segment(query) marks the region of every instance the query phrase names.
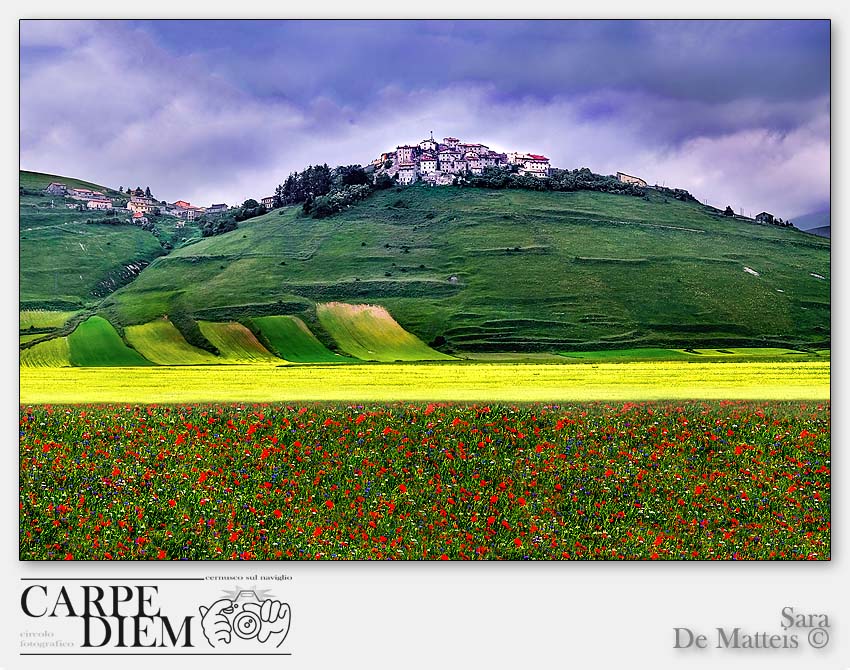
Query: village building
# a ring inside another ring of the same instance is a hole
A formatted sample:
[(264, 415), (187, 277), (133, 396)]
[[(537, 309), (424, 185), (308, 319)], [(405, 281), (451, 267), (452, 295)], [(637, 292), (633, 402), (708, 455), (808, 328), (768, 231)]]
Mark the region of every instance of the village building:
[(274, 209), (274, 196), (270, 196), (266, 197), (263, 197), (261, 201), (262, 205), (263, 205), (269, 210)]
[(432, 153), (437, 151), (438, 147), (438, 143), (434, 139), (432, 130), (429, 138), (422, 140), (419, 144), (419, 149), (424, 153)]
[(105, 198), (95, 198), (87, 201), (87, 208), (94, 210), (108, 210), (113, 208), (113, 204), (112, 200)]
[(550, 164), (548, 158), (542, 155), (536, 154), (527, 154), (525, 158), (522, 162), (519, 170), (519, 174), (533, 176), (539, 178), (548, 178)]
[(45, 192), (51, 195), (65, 195), (67, 192), (67, 188), (65, 184), (56, 182), (52, 182), (46, 187)]
[(762, 212), (756, 215), (755, 220), (762, 223), (775, 224), (775, 217), (770, 213), (766, 212)]
[(405, 145), (403, 146), (398, 146), (396, 150), (396, 160), (401, 165), (413, 163), (418, 151), (418, 147), (409, 145)]
[(621, 172), (616, 172), (616, 179), (623, 183), (632, 184), (642, 187), (647, 187), (647, 182), (641, 178)]
[(431, 174), (436, 172), (438, 168), (438, 160), (434, 155), (428, 154), (424, 154), (420, 157), (419, 164), (420, 173), (424, 175), (427, 174)]
[(549, 159), (543, 155), (514, 152), (508, 154), (495, 151), (482, 143), (462, 142), (456, 137), (445, 137), (441, 143), (434, 140), (432, 131), (430, 138), (421, 141), (416, 145), (399, 145), (394, 152), (385, 152), (372, 162), (376, 175), (383, 173), (396, 178), (399, 184), (409, 184), (421, 179), (433, 185), (438, 185), (454, 183), (457, 176), (469, 173), (480, 176), (486, 168), (514, 165), (520, 174), (544, 178), (548, 177), (550, 168)]
[(223, 204), (213, 204), (205, 210), (207, 214), (215, 215), (223, 213), (228, 210), (228, 205), (221, 203)]
[(141, 197), (143, 198), (132, 198), (127, 204), (126, 209), (133, 212), (144, 213), (148, 213), (152, 212), (159, 207), (158, 203), (149, 198)]
[(402, 163), (399, 168), (398, 175), (398, 184), (408, 185), (414, 183), (419, 177), (419, 169), (416, 163), (408, 162), (410, 163)]
[(99, 191), (95, 191), (87, 188), (73, 188), (67, 190), (67, 195), (72, 198), (78, 200), (86, 201), (97, 198), (105, 198), (105, 194)]
[(189, 202), (181, 200), (179, 200), (174, 203), (173, 204), (175, 208), (182, 209), (187, 209), (191, 207), (192, 206)]

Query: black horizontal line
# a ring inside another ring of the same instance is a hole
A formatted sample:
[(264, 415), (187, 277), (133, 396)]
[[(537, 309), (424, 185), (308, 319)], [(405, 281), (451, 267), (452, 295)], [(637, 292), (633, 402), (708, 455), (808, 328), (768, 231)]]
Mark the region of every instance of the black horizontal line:
[(184, 578), (176, 577), (158, 577), (154, 578), (142, 577), (114, 577), (116, 578), (106, 577), (99, 578), (91, 577), (21, 577), (20, 581), (205, 581), (204, 577), (188, 577)]
[(19, 656), (132, 656), (255, 656), (291, 656), (292, 652), (179, 652), (80, 652), (74, 653), (52, 652), (20, 652)]

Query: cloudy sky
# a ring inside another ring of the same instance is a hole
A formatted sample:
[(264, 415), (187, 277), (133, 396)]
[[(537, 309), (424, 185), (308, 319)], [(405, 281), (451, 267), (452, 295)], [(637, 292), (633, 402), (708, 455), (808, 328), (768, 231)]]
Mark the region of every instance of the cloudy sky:
[(824, 21), (314, 21), (23, 21), (21, 25), (21, 168), (89, 179), (112, 187), (150, 185), (158, 199), (233, 203), (270, 194), (289, 172), (313, 163), (366, 163), (383, 150), (427, 137), (452, 135), (500, 149), (546, 153), (554, 166), (636, 174), (650, 182), (686, 188), (701, 200), (753, 214), (765, 209), (785, 218), (829, 207), (830, 73), (829, 23)]

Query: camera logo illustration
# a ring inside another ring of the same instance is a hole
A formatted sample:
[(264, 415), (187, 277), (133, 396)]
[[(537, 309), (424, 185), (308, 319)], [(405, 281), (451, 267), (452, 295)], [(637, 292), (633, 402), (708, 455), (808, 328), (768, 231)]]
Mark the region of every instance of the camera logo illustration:
[(254, 641), (267, 646), (280, 647), (288, 635), (291, 619), (291, 609), (289, 604), (268, 597), (268, 591), (243, 589), (225, 593), (226, 597), (220, 599), (207, 606), (200, 606), (201, 624), (204, 636), (213, 648), (223, 648), (239, 640)]

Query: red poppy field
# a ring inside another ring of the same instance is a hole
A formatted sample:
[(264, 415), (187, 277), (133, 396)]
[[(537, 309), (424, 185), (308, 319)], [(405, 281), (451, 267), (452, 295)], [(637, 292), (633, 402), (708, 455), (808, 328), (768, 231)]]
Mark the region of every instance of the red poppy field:
[(830, 407), (828, 402), (692, 402), (594, 403), (469, 406), (456, 404), (335, 404), (22, 406), (20, 414), (20, 558), (25, 560), (384, 559), (688, 559), (830, 559)]

